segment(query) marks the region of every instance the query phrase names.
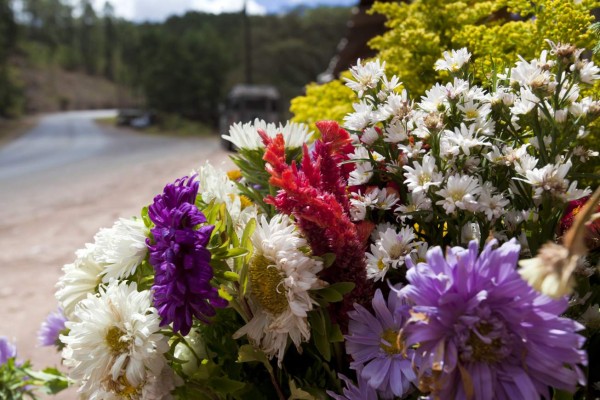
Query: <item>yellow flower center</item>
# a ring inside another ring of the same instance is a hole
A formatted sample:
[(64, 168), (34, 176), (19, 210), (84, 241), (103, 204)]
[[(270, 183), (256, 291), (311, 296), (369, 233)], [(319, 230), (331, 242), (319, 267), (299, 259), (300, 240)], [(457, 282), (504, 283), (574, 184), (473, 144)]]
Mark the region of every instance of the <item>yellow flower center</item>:
[(479, 114), (477, 110), (467, 110), (465, 114), (465, 117), (469, 119), (474, 119), (478, 118)]
[(404, 347), (399, 332), (391, 329), (385, 329), (381, 336), (380, 348), (390, 355), (399, 354), (404, 351)]
[(124, 336), (124, 332), (118, 328), (113, 325), (108, 331), (105, 337), (105, 340), (109, 348), (113, 354), (120, 354), (129, 348), (129, 343), (120, 339)]
[(386, 266), (386, 264), (382, 261), (384, 260), (380, 258), (377, 263), (377, 266), (380, 271), (384, 269)]
[(244, 209), (254, 204), (252, 202), (247, 196), (241, 195), (240, 198), (241, 204), (241, 208)]
[(230, 180), (235, 181), (239, 180), (242, 176), (241, 171), (236, 169), (234, 170), (227, 171), (227, 175)]
[(286, 297), (285, 290), (281, 286), (283, 279), (281, 272), (275, 267), (271, 261), (262, 255), (254, 255), (250, 261), (249, 270), (249, 279), (251, 286), (252, 293), (263, 308), (272, 314), (278, 315), (284, 312), (288, 307), (288, 302)]
[(116, 394), (119, 398), (127, 400), (133, 400), (141, 398), (140, 387), (134, 387), (130, 384), (125, 376), (120, 376), (115, 382), (111, 378), (108, 383), (108, 387), (110, 391)]
[[(472, 359), (475, 361), (482, 361), (488, 363), (498, 362), (500, 358), (498, 351), (502, 345), (500, 338), (493, 339), (488, 343), (484, 342), (475, 332), (471, 332), (467, 344), (472, 347)], [(477, 328), (482, 337), (491, 332), (493, 328), (491, 324), (487, 323), (480, 323)]]

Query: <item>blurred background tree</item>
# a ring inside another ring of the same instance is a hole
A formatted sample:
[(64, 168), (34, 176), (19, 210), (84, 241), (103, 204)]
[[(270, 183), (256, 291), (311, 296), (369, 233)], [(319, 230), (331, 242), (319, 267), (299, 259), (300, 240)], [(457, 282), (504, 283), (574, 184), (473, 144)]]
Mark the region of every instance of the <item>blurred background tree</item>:
[[(244, 81), (244, 34), (242, 13), (211, 14), (195, 12), (170, 17), (163, 22), (136, 23), (117, 17), (112, 3), (107, 0), (101, 10), (94, 9), (91, 0), (68, 1), (64, 0), (0, 0), (0, 116), (14, 116), (24, 112), (77, 108), (118, 107), (149, 107), (159, 113), (173, 113), (215, 127), (218, 119), (218, 107), (231, 87)], [(281, 15), (250, 16), (253, 83), (275, 85), (282, 95), (282, 109), (287, 110), (290, 99), (303, 93), (304, 86), (325, 70), (345, 32), (350, 13), (349, 7), (328, 7), (308, 8), (300, 7)]]

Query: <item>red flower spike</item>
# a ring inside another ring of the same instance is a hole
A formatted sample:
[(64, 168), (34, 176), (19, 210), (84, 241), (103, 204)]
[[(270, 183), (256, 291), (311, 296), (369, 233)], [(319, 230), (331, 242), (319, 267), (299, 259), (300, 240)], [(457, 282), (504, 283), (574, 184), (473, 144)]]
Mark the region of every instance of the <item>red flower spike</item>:
[(346, 192), (346, 184), (338, 162), (347, 158), (344, 148), (350, 143), (350, 136), (335, 123), (318, 123), (318, 127), (322, 130), (324, 140), (315, 142), (315, 148), (311, 156), (306, 145), (303, 150), (302, 170), (298, 169), (295, 163), (288, 165), (285, 160), (284, 142), (282, 134), (273, 139), (261, 135), (266, 146), (266, 151), (263, 158), (267, 163), (267, 170), (271, 175), (270, 184), (281, 189), (275, 197), (269, 196), (265, 201), (275, 206), (278, 211), (294, 216), (299, 227), (307, 238), (314, 254), (318, 256), (327, 253), (333, 253), (337, 256), (334, 264), (320, 274), (321, 279), (331, 283), (346, 281), (355, 283), (355, 289), (340, 303), (332, 303), (330, 310), (331, 317), (345, 332), (347, 325), (347, 312), (352, 310), (355, 302), (369, 307), (373, 293), (373, 283), (367, 280), (364, 256), (364, 232), (359, 232), (349, 217), (349, 202)]

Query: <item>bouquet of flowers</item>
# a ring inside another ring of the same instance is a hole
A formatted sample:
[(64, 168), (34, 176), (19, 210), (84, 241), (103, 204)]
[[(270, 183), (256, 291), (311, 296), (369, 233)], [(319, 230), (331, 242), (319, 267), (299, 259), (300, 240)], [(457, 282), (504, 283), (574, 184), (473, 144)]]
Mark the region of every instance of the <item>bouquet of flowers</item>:
[(600, 77), (600, 70), (572, 45), (551, 43), (535, 60), (523, 60), (479, 83), (474, 82), (467, 49), (445, 52), (435, 68), (447, 71), (448, 82), (435, 84), (419, 100), (411, 100), (397, 77), (388, 77), (380, 61), (358, 62), (346, 84), (357, 93), (357, 101), (342, 125), (329, 121), (317, 122), (317, 134), (302, 124), (237, 123), (225, 137), (239, 149), (232, 159), (238, 169), (226, 173), (206, 164), (170, 184), (135, 218), (118, 220), (111, 228), (100, 230), (91, 244), (76, 252), (76, 261), (64, 267), (56, 295), (63, 315), (46, 324), (45, 340), (60, 347), (69, 378), (85, 399), (439, 399), (579, 399), (598, 395), (598, 336), (600, 329), (598, 262), (600, 231), (596, 218), (600, 193), (578, 184), (578, 179), (593, 182), (594, 176), (584, 173), (586, 161), (599, 153), (580, 144), (600, 112), (600, 102), (581, 94)]

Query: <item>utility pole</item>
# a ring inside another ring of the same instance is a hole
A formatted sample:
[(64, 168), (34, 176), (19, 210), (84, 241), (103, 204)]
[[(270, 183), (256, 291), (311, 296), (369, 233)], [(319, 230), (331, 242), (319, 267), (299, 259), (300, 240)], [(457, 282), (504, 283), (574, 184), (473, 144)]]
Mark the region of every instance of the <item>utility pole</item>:
[(245, 78), (246, 84), (253, 84), (252, 69), (252, 46), (251, 33), (250, 20), (248, 16), (247, 9), (247, 0), (244, 0), (243, 11), (242, 9), (243, 25), (244, 47), (244, 58)]

